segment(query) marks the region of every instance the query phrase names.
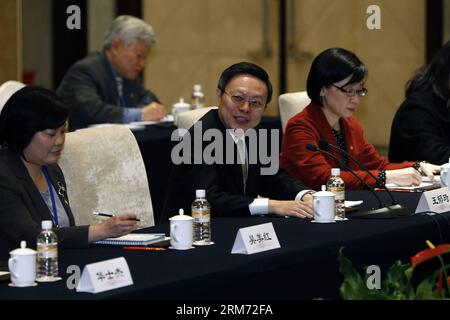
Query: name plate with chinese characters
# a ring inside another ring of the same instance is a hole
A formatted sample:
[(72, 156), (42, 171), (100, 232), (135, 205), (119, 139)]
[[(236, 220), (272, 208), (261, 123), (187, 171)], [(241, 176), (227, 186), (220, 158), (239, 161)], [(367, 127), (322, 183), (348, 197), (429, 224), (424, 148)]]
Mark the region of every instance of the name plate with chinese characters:
[(448, 187), (444, 187), (439, 189), (427, 191), (422, 194), (415, 212), (418, 213), (418, 212), (431, 211), (439, 213), (450, 211), (450, 193)]
[(106, 260), (96, 263), (86, 265), (82, 273), (81, 278), (76, 289), (77, 292), (85, 292), (98, 293), (126, 286), (133, 285), (133, 282), (128, 265), (124, 257), (120, 257), (114, 259)]
[(252, 254), (279, 248), (281, 247), (276, 234), (272, 223), (266, 223), (258, 225), (239, 229), (231, 253), (234, 254)]

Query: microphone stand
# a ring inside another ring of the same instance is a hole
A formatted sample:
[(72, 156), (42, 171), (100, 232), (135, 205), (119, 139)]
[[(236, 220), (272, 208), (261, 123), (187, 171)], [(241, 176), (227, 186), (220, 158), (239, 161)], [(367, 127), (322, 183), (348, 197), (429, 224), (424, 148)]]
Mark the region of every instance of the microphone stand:
[(410, 215), (410, 211), (407, 208), (395, 203), (389, 206), (385, 206), (379, 197), (370, 185), (369, 185), (351, 169), (348, 166), (335, 156), (329, 152), (319, 148), (311, 144), (309, 144), (305, 147), (309, 150), (314, 151), (318, 151), (327, 156), (331, 158), (341, 167), (349, 172), (363, 184), (373, 195), (377, 200), (379, 205), (379, 209), (373, 209), (366, 211), (358, 212), (354, 212), (348, 215), (352, 218), (395, 218)]

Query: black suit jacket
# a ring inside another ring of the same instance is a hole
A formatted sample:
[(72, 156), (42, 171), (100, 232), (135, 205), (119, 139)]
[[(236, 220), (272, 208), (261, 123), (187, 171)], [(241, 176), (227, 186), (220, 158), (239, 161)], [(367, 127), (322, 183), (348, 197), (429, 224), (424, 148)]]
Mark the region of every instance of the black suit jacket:
[[(161, 222), (165, 222), (169, 217), (178, 214), (178, 208), (183, 208), (186, 213), (190, 214), (190, 207), (195, 198), (195, 189), (206, 189), (206, 199), (211, 203), (211, 216), (250, 216), (249, 205), (258, 195), (279, 200), (293, 200), (298, 193), (306, 188), (302, 183), (290, 177), (286, 173), (279, 171), (274, 175), (261, 175), (260, 170), (262, 166), (258, 158), (258, 163), (249, 165), (245, 193), (243, 185), (241, 164), (234, 162), (236, 164), (182, 164), (173, 166), (162, 216)], [(211, 128), (219, 129), (224, 139), (229, 134), (219, 118), (217, 110), (211, 110), (201, 118), (202, 124), (202, 133)], [(235, 158), (239, 155), (237, 149), (233, 142)], [(194, 126), (189, 131), (190, 136), (194, 138)], [(209, 143), (203, 143), (203, 151)], [(226, 154), (224, 142), (222, 152)]]
[[(73, 130), (97, 123), (123, 123), (123, 111), (120, 105), (119, 97), (115, 80), (109, 63), (104, 53), (94, 53), (75, 63), (66, 74), (57, 90), (57, 92), (70, 107), (70, 130)], [(131, 80), (123, 79), (123, 94), (125, 101), (126, 107), (142, 107), (154, 101), (159, 102), (156, 96), (150, 91), (145, 89), (141, 84), (140, 79)]]
[[(8, 257), (8, 252), (14, 248), (18, 248), (21, 240), (25, 240), (28, 247), (36, 248), (36, 238), (41, 229), (41, 220), (52, 220), (52, 215), (46, 204), (40, 194), (19, 156), (7, 150), (0, 150), (0, 254), (2, 258)], [(47, 167), (51, 181), (68, 215), (71, 227), (60, 228), (56, 230), (58, 237), (60, 247), (81, 247), (88, 246), (88, 226), (83, 226), (75, 227), (74, 217), (70, 208), (66, 192), (66, 187), (64, 177), (62, 172), (58, 165), (51, 165)]]
[(446, 102), (428, 90), (428, 91), (417, 93), (412, 97), (405, 100), (397, 111), (392, 124), (389, 151), (389, 158), (390, 162), (415, 161), (425, 160), (435, 164), (442, 164), (448, 162), (450, 155), (450, 111), (446, 106)]

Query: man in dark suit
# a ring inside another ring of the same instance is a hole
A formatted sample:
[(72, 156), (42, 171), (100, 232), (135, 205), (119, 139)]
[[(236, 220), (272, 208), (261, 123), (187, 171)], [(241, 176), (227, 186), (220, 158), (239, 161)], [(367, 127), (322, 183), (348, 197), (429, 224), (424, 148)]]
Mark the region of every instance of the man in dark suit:
[[(278, 170), (278, 147), (278, 134), (275, 140), (263, 135), (268, 133), (259, 126), (262, 115), (272, 96), (272, 87), (267, 73), (257, 65), (245, 61), (231, 66), (222, 73), (217, 90), (218, 110), (211, 110), (204, 116), (184, 135), (182, 140), (172, 151), (172, 160), (175, 165), (170, 180), (161, 222), (176, 214), (179, 208), (183, 208), (186, 212), (190, 212), (190, 206), (193, 201), (196, 189), (206, 189), (206, 199), (211, 203), (211, 215), (216, 216), (244, 216), (261, 215), (271, 213), (283, 216), (292, 216), (304, 218), (312, 218), (312, 190), (306, 189), (302, 183), (289, 177), (283, 172)], [(266, 150), (272, 150), (274, 154), (275, 169), (263, 165), (261, 155)]]
[(155, 39), (152, 27), (140, 19), (130, 16), (119, 16), (113, 22), (108, 33), (105, 38), (102, 52), (94, 53), (75, 63), (66, 74), (56, 92), (65, 100), (71, 109), (69, 121), (70, 131), (99, 123), (128, 123), (134, 121), (148, 121), (159, 120), (167, 114), (165, 108), (154, 94), (142, 86), (140, 79), (140, 74), (144, 67), (146, 58)]

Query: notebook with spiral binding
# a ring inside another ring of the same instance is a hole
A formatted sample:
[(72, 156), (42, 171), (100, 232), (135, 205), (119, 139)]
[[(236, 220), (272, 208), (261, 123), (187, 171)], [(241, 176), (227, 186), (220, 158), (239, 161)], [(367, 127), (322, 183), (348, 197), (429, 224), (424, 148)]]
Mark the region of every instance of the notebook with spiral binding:
[(165, 233), (143, 233), (139, 234), (137, 233), (133, 233), (127, 235), (115, 238), (109, 238), (102, 240), (100, 240), (93, 243), (103, 245), (132, 246), (145, 246), (161, 241), (165, 239)]

